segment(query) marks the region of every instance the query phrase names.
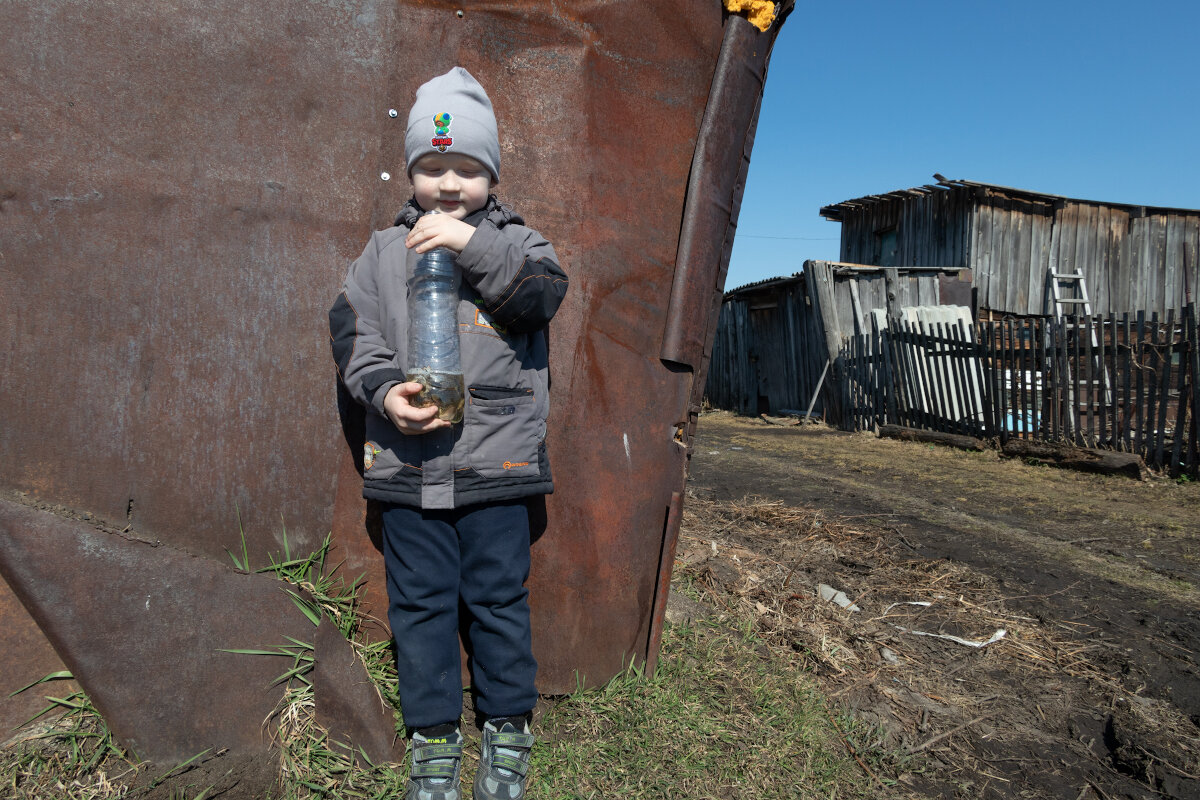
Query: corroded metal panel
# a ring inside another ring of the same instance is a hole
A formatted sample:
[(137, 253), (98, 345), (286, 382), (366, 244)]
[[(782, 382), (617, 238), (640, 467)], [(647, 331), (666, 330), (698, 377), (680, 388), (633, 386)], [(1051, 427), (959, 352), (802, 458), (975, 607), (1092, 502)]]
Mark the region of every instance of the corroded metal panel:
[(0, 417), (9, 422), (0, 438), (0, 482), (219, 559), (238, 539), (239, 510), (255, 555), (278, 549), (284, 522), (295, 546), (316, 546), (327, 530), (337, 454), (323, 313), (348, 258), (367, 234), (377, 186), (393, 11), (373, 2), (288, 3), (90, 3), (65, 1), (0, 3), (0, 59), (5, 65), (0, 124), (0, 239), (3, 243), (0, 334), (8, 345), (0, 360), (5, 385)]
[(313, 645), (320, 668), (321, 713), (331, 730), (359, 732), (356, 742), (375, 760), (397, 760), (402, 754), (393, 751), (390, 717), (380, 717), (380, 700), (347, 641), (336, 632), (322, 637), (273, 578), (236, 573), (210, 559), (195, 557), (158, 542), (145, 542), (8, 501), (0, 501), (0, 571), (27, 606), (118, 737), (142, 758), (176, 764), (205, 749), (267, 750), (271, 740), (265, 723), (280, 702), (284, 687), (276, 680), (293, 665), (290, 657), (233, 653), (239, 649), (274, 649), (295, 640)]
[[(480, 78), (493, 98), (501, 128), (502, 180), (498, 193), (554, 242), (573, 285), (551, 331), (552, 416), (549, 448), (558, 490), (545, 503), (545, 530), (535, 543), (531, 595), (542, 691), (570, 691), (579, 676), (601, 681), (653, 650), (662, 584), (670, 575), (668, 511), (685, 478), (690, 411), (700, 390), (774, 28), (762, 34), (715, 1), (509, 3), (463, 6), (436, 1), (295, 3), (93, 4), (64, 0), (0, 5), (6, 101), (0, 109), (0, 293), (0, 333), (11, 345), (0, 357), (5, 382), (0, 418), (22, 421), (0, 432), (0, 486), (95, 515), (109, 524), (225, 565), (242, 526), (254, 561), (281, 549), (284, 525), (293, 551), (314, 548), (331, 528), (349, 576), (367, 574), (376, 614), (382, 617), (381, 560), (353, 465), (355, 431), (339, 429), (324, 316), (346, 269), (372, 228), (385, 227), (408, 194), (403, 175), (403, 120), (417, 84), (459, 63)], [(50, 631), (58, 610), (32, 597), (34, 616)], [(49, 551), (21, 557), (56, 560)]]
[(315, 664), (309, 676), (313, 686), (315, 716), (318, 723), (329, 732), (331, 741), (344, 746), (362, 763), (360, 754), (365, 752), (371, 763), (395, 762), (404, 759), (404, 745), (397, 733), (395, 712), (369, 681), (361, 660), (355, 650), (349, 645), (335, 626), (323, 621), (315, 633)]

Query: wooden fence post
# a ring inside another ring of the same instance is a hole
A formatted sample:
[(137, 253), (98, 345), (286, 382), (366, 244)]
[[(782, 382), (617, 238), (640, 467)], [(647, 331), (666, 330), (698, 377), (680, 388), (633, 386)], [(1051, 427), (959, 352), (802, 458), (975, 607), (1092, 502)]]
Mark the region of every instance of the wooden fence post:
[(1191, 391), (1190, 395), (1191, 407), (1190, 441), (1188, 462), (1191, 476), (1195, 478), (1200, 477), (1200, 408), (1200, 339), (1198, 335), (1196, 306), (1189, 303), (1187, 316), (1188, 336), (1191, 349)]

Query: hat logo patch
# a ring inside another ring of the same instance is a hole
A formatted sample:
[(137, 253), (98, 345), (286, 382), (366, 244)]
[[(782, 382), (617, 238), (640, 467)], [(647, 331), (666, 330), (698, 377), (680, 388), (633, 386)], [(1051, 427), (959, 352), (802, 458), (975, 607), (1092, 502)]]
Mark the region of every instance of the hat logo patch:
[(433, 121), (435, 129), (435, 135), (431, 140), (431, 145), (440, 152), (444, 152), (453, 145), (453, 140), (450, 134), (450, 127), (452, 119), (452, 115), (448, 112), (441, 112), (433, 117)]

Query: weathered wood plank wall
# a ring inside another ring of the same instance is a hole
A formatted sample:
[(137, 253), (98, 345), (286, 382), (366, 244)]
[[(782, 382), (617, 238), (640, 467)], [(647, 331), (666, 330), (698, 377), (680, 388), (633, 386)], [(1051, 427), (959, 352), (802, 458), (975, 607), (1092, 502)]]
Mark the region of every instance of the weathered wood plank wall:
[[(971, 200), (968, 193), (949, 191), (936, 191), (895, 198), (867, 205), (842, 218), (840, 261), (844, 262), (886, 266), (966, 266), (970, 229)], [(893, 259), (881, 250), (886, 239), (879, 233), (895, 228), (896, 250)]]
[[(797, 276), (756, 289), (752, 287), (730, 296), (722, 305), (707, 378), (705, 396), (712, 406), (748, 414), (772, 411), (806, 409), (817, 388), (827, 355), (819, 316), (811, 310), (802, 277)], [(819, 398), (813, 413), (822, 414), (825, 408)]]
[(721, 308), (706, 380), (705, 397), (708, 403), (716, 408), (736, 411), (740, 413), (752, 413), (751, 389), (757, 385), (753, 369), (749, 360), (749, 344), (748, 317), (743, 305), (725, 301)]
[[(871, 330), (871, 311), (884, 308), (897, 313), (903, 307), (940, 305), (942, 268), (910, 267), (891, 269), (821, 261), (805, 261), (803, 272), (789, 278), (776, 279), (730, 291), (722, 305), (704, 394), (711, 406), (751, 414), (789, 410), (806, 411), (821, 384), (821, 376), (844, 337)], [(811, 413), (820, 416), (837, 397), (828, 391), (832, 383), (828, 376)]]
[[(1112, 205), (1061, 199), (1053, 203), (1021, 202), (991, 191), (976, 209), (976, 243), (970, 266), (975, 272), (983, 306), (1006, 313), (1033, 315), (1044, 313), (1044, 288), (1047, 271), (1052, 268), (1059, 272), (1081, 271), (1085, 277), (1094, 313), (1118, 313), (1132, 309), (1163, 314), (1194, 299), (1200, 272), (1200, 212)], [(1014, 259), (1013, 248), (1020, 248)]]
[(971, 267), (979, 293), (981, 307), (1004, 313), (1027, 314), (1042, 314), (1043, 294), (1054, 229), (1053, 203), (1046, 201), (1012, 197), (992, 192), (961, 190), (961, 194), (970, 198), (971, 247), (964, 265)]
[(842, 223), (841, 252), (842, 261), (891, 266), (956, 266), (971, 269), (979, 295), (979, 307), (999, 313), (1025, 316), (1045, 313), (1045, 287), (1048, 270), (1083, 272), (1094, 313), (1121, 313), (1134, 309), (1165, 314), (1194, 300), (1200, 287), (1200, 211), (1146, 207), (1074, 199), (965, 181), (947, 182), (847, 201), (822, 209), (822, 215)]

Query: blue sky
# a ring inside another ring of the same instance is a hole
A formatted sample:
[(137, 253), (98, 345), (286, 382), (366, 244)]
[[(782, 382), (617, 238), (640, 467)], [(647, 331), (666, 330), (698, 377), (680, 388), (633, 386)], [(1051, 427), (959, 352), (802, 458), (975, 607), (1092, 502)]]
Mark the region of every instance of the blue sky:
[(826, 4), (800, 0), (781, 30), (771, 60), (726, 288), (798, 271), (806, 259), (837, 259), (840, 225), (819, 217), (820, 207), (847, 199), (935, 182), (932, 173), (1079, 198), (1165, 207), (1200, 208), (1200, 58), (1195, 38), (1200, 27), (1200, 3), (1056, 0), (1037, 3), (1024, 0), (842, 0)]

